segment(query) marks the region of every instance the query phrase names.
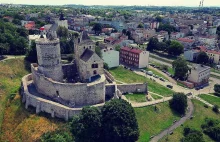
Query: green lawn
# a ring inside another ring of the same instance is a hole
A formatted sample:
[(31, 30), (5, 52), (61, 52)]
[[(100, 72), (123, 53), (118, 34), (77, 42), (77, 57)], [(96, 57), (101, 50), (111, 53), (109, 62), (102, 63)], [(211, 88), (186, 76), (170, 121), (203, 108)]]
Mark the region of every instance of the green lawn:
[(204, 94), (202, 94), (198, 96), (211, 104), (220, 106), (220, 97), (215, 97)]
[(164, 102), (166, 103), (163, 103), (156, 105), (159, 110), (160, 111), (155, 111), (155, 107), (153, 106), (144, 107), (140, 108), (133, 108), (135, 109), (136, 117), (138, 122), (140, 133), (139, 139), (138, 142), (145, 142), (149, 141), (151, 136), (154, 135), (158, 134), (163, 130), (167, 128), (172, 125), (173, 121), (179, 119), (179, 117), (177, 114), (173, 113), (169, 106), (168, 102)]
[(151, 95), (155, 100), (160, 99), (162, 99), (162, 97), (152, 94)]
[(139, 94), (135, 93), (137, 94), (126, 94), (125, 96), (129, 101), (138, 102), (146, 102), (146, 94)]
[[(197, 100), (192, 100), (195, 108), (194, 114), (192, 115), (196, 116), (191, 120), (190, 119), (185, 122), (183, 126), (179, 127), (175, 130), (173, 134), (168, 136), (168, 141), (171, 142), (176, 142), (180, 141), (180, 140), (183, 136), (183, 131), (184, 127), (189, 126), (189, 127), (197, 130), (202, 131), (201, 126), (204, 122), (205, 118), (209, 117), (210, 118), (220, 119), (220, 115), (213, 112), (211, 108), (205, 108), (203, 103)], [(207, 135), (203, 134), (203, 136), (206, 142), (211, 142), (214, 141), (210, 139)], [(162, 142), (166, 142), (166, 137), (159, 141)]]
[(211, 72), (219, 73), (220, 75), (220, 70), (219, 70), (212, 68), (211, 67)]
[(126, 83), (142, 83), (147, 82), (148, 86), (148, 90), (151, 92), (153, 92), (159, 94), (163, 96), (171, 96), (174, 92), (170, 89), (166, 88), (168, 87), (163, 86), (158, 83), (154, 82), (151, 80), (143, 76), (137, 74), (120, 66), (121, 67), (114, 68), (109, 70), (112, 75), (113, 75), (115, 79)]
[(168, 67), (168, 72), (172, 75), (174, 75), (174, 69), (170, 67)]
[(215, 75), (211, 74), (210, 76), (214, 78), (220, 79), (220, 76)]

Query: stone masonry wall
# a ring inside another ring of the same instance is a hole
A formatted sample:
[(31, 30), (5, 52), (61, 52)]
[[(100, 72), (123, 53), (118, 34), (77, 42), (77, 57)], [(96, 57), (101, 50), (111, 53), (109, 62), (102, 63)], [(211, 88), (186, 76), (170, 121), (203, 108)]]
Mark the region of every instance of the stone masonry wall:
[(49, 78), (47, 78), (43, 75), (38, 73), (36, 68), (34, 69), (33, 65), (32, 67), (32, 74), (34, 83), (36, 88), (38, 92), (46, 96), (53, 98), (53, 99), (65, 101), (75, 107), (78, 107), (88, 105), (92, 105), (101, 103), (105, 102), (105, 79), (101, 78), (103, 80), (93, 83), (89, 84), (85, 83), (78, 83), (74, 84), (70, 83), (64, 83), (56, 82), (52, 80)]
[(116, 88), (115, 84), (106, 84), (105, 87), (106, 87), (105, 92), (106, 98), (109, 99), (113, 97), (116, 90)]
[(141, 84), (118, 84), (117, 86), (117, 90), (118, 88), (121, 92), (122, 93), (135, 93), (139, 92), (143, 93), (147, 93), (147, 84), (143, 83), (139, 83)]
[[(36, 108), (36, 113), (45, 112), (51, 114), (51, 117), (56, 117), (65, 119), (66, 121), (74, 116), (74, 115), (79, 113), (82, 109), (83, 108), (70, 108), (68, 107), (55, 102), (38, 97), (33, 95), (29, 93), (27, 86), (27, 83), (30, 79), (31, 81), (32, 75), (31, 74), (24, 76), (22, 79), (22, 94), (21, 92), (22, 98), (22, 102), (24, 103), (25, 101), (25, 107), (27, 110), (28, 106), (32, 106)], [(100, 107), (104, 105), (104, 103), (100, 104), (94, 106), (99, 107)]]

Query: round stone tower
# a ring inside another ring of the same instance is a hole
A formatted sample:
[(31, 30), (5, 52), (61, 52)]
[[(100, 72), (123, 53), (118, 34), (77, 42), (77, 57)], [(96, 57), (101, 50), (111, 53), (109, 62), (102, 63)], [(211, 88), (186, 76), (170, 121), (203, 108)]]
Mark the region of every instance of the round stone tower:
[(63, 74), (61, 61), (60, 46), (60, 42), (58, 38), (50, 39), (44, 38), (40, 38), (36, 40), (36, 46), (38, 62), (39, 66), (38, 65), (38, 70), (47, 77), (60, 82), (63, 80)]

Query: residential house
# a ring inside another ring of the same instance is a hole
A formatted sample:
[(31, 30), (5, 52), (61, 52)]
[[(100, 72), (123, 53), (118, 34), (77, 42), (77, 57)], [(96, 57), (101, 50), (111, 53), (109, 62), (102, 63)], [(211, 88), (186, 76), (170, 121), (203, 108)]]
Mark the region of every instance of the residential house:
[(207, 66), (196, 64), (198, 65), (194, 65), (191, 70), (188, 77), (188, 81), (193, 83), (195, 87), (196, 86), (197, 87), (198, 86), (202, 86), (206, 84), (208, 84), (210, 75), (211, 68)]
[(180, 38), (176, 40), (181, 43), (184, 47), (186, 49), (192, 49), (192, 46), (195, 42), (195, 40), (187, 38)]
[(206, 52), (209, 57), (210, 62), (217, 64), (220, 64), (220, 51), (213, 50), (209, 50), (204, 46), (199, 46), (198, 49), (199, 47), (200, 51)]
[(101, 50), (102, 54), (102, 58), (104, 61), (104, 63), (107, 63), (109, 68), (111, 68), (119, 66), (119, 51), (114, 50), (112, 46), (110, 45), (104, 45), (104, 49), (103, 46)]
[(202, 44), (210, 46), (215, 46), (217, 42), (217, 41), (215, 36), (199, 36), (198, 39), (198, 41)]
[(197, 57), (200, 52), (201, 51), (195, 50), (186, 50), (188, 51), (184, 51), (184, 58), (188, 61), (195, 61)]
[(149, 59), (149, 52), (147, 51), (143, 51), (139, 49), (127, 47), (122, 47), (120, 51), (120, 64), (122, 64), (130, 67), (137, 68), (143, 68), (148, 67)]
[(36, 29), (35, 28), (35, 22), (33, 21), (29, 21), (28, 23), (24, 25), (25, 29), (30, 30)]
[(183, 38), (185, 34), (180, 32), (172, 32), (170, 35), (170, 39), (175, 40), (181, 38)]

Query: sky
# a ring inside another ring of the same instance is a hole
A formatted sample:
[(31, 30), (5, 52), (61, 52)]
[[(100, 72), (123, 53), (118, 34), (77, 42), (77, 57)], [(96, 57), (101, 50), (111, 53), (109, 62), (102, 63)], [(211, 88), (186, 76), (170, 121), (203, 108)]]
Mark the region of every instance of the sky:
[[(56, 5), (73, 4), (92, 5), (137, 5), (146, 6), (150, 5), (159, 6), (199, 6), (200, 0), (0, 0), (0, 3), (6, 3), (21, 4), (48, 5)], [(204, 6), (220, 6), (220, 0), (204, 0)]]

